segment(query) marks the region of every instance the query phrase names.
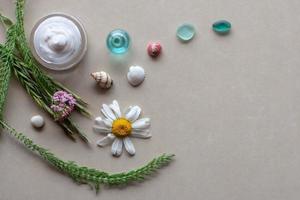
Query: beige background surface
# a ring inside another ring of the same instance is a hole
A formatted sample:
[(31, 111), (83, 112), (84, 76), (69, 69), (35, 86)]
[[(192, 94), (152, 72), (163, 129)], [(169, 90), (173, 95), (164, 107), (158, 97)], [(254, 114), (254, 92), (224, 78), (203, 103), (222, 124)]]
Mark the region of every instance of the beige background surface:
[[(76, 91), (90, 103), (90, 108), (95, 116), (100, 115), (100, 105), (117, 99), (123, 107), (133, 104), (140, 105), (144, 110), (144, 115), (152, 118), (152, 140), (133, 140), (137, 153), (133, 158), (124, 153), (120, 158), (112, 158), (109, 147), (101, 149), (92, 144), (89, 148), (81, 142), (74, 143), (64, 136), (61, 129), (52, 122), (45, 113), (39, 110), (16, 81), (11, 81), (5, 116), (9, 123), (61, 157), (67, 160), (76, 160), (78, 163), (114, 172), (122, 171), (141, 166), (154, 157), (164, 152), (177, 154), (176, 161), (146, 182), (119, 189), (104, 188), (97, 196), (87, 185), (78, 186), (17, 143), (5, 133), (0, 136), (0, 200), (7, 200), (61, 200), (102, 199), (161, 200), (165, 199), (246, 200), (295, 200), (300, 198), (300, 70), (300, 27), (300, 0), (185, 0), (129, 0), (92, 0), (88, 1), (72, 0), (28, 0), (26, 8), (26, 30), (28, 35), (35, 22), (40, 18), (52, 12), (65, 12), (78, 17), (84, 25), (88, 34), (89, 44), (87, 55), (77, 68), (70, 72), (52, 74), (56, 78)], [(132, 48), (129, 56), (122, 59), (116, 59), (110, 56), (105, 46), (105, 38), (109, 31), (116, 28), (125, 28), (132, 36)], [(115, 81), (115, 86), (110, 90), (104, 93), (96, 87), (88, 73), (102, 69), (109, 72)], [(141, 65), (146, 69), (147, 79), (140, 87), (134, 88), (127, 83), (125, 76), (130, 65)], [(184, 22), (191, 22), (197, 29), (197, 35), (192, 42), (185, 44), (180, 43), (175, 36), (176, 27)], [(211, 31), (211, 24), (216, 20), (224, 18), (232, 22), (233, 27), (232, 34), (222, 38)], [(156, 61), (150, 60), (145, 51), (145, 46), (149, 40), (161, 40), (164, 50), (162, 57)], [(94, 142), (101, 137), (92, 131), (93, 121), (74, 115), (76, 120)], [(29, 119), (33, 114), (40, 114), (46, 117), (46, 125), (43, 131), (39, 132), (30, 127)], [(1, 13), (14, 17), (14, 0), (0, 0)], [(0, 38), (3, 42), (3, 31)]]

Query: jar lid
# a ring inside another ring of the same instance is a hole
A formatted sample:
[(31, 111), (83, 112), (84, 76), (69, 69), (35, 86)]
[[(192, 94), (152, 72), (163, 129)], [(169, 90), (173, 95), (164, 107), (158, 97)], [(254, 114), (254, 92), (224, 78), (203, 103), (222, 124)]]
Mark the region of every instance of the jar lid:
[(115, 54), (122, 54), (127, 52), (130, 44), (130, 37), (128, 33), (124, 30), (120, 29), (115, 29), (108, 34), (106, 42), (107, 46), (107, 47), (110, 51), (111, 52)]
[(84, 29), (82, 25), (75, 17), (60, 13), (54, 13), (56, 14), (51, 14), (42, 18), (37, 22), (32, 31), (30, 41), (33, 55), (38, 62), (45, 67), (50, 69), (59, 71), (69, 69), (79, 63), (85, 54), (87, 49), (87, 37)]

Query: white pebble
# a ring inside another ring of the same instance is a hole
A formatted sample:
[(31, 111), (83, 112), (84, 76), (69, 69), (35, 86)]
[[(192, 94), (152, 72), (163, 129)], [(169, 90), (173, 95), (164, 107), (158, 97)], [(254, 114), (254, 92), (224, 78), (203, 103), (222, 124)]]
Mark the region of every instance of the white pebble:
[(45, 122), (44, 123), (44, 119), (43, 117), (39, 115), (36, 115), (32, 117), (30, 121), (31, 121), (32, 126), (36, 128), (40, 128), (43, 127)]
[(132, 66), (129, 68), (129, 72), (127, 74), (127, 78), (129, 83), (134, 86), (138, 86), (139, 85), (144, 81), (145, 77), (145, 72), (143, 68), (139, 66)]

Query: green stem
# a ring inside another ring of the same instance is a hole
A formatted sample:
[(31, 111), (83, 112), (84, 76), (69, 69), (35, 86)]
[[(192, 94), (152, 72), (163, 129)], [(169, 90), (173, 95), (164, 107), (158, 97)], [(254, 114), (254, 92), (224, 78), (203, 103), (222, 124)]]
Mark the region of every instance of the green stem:
[(13, 128), (11, 127), (5, 122), (1, 120), (0, 123), (6, 130), (8, 130), (9, 134), (15, 138), (26, 147), (26, 148), (39, 155), (50, 164), (72, 178), (75, 182), (89, 184), (95, 187), (96, 190), (100, 190), (99, 189), (100, 184), (111, 185), (109, 186), (118, 185), (125, 185), (131, 182), (142, 181), (148, 176), (152, 174), (159, 169), (164, 166), (171, 162), (174, 156), (173, 154), (171, 155), (164, 154), (154, 159), (144, 166), (137, 169), (126, 172), (116, 173), (112, 174), (99, 170), (77, 165), (74, 161), (65, 161), (59, 158), (48, 150), (34, 143), (33, 141), (23, 134), (18, 132)]
[(18, 45), (17, 46), (22, 57), (27, 66), (29, 66), (31, 69), (34, 77), (40, 87), (40, 91), (41, 90), (45, 93), (53, 94), (55, 92), (60, 88), (70, 93), (76, 98), (77, 102), (77, 103), (75, 107), (80, 113), (88, 117), (92, 116), (91, 115), (90, 112), (86, 109), (87, 105), (87, 103), (83, 101), (80, 97), (73, 92), (57, 82), (43, 72), (33, 57), (31, 51), (27, 42), (25, 33), (24, 28), (24, 10), (25, 0), (17, 0), (16, 5), (17, 6), (16, 11), (16, 19), (17, 17), (16, 27), (18, 35), (17, 41), (16, 41)]
[[(13, 60), (13, 56), (12, 56), (15, 49), (15, 43), (13, 39), (15, 34), (15, 27), (16, 26), (12, 25), (7, 29), (7, 38), (10, 38), (6, 41), (5, 46), (7, 47), (6, 50), (5, 54), (1, 54), (0, 57), (1, 62), (0, 65), (0, 92), (1, 90), (0, 97), (0, 119), (3, 119), (4, 107), (7, 94), (8, 90), (9, 80), (10, 82), (12, 64)], [(3, 15), (1, 18), (3, 23), (5, 23), (3, 17)]]

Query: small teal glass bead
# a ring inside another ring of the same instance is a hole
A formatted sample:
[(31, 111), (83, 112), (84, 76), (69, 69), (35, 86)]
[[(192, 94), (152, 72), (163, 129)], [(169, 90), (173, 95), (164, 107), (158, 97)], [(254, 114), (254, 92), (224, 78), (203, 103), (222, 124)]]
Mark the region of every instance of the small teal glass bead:
[(191, 40), (195, 35), (195, 29), (193, 25), (189, 24), (184, 24), (180, 26), (179, 26), (177, 30), (177, 33), (176, 34), (179, 39), (184, 42), (187, 42)]
[(215, 32), (219, 34), (225, 34), (229, 33), (229, 32), (231, 29), (231, 23), (225, 20), (218, 20), (220, 21), (215, 21), (217, 22), (213, 23), (212, 27)]
[(106, 43), (109, 50), (111, 52), (115, 54), (122, 54), (127, 52), (130, 45), (130, 39), (129, 34), (125, 31), (121, 29), (118, 29), (111, 31), (107, 37)]

